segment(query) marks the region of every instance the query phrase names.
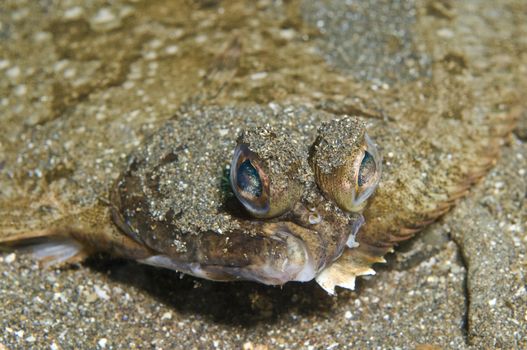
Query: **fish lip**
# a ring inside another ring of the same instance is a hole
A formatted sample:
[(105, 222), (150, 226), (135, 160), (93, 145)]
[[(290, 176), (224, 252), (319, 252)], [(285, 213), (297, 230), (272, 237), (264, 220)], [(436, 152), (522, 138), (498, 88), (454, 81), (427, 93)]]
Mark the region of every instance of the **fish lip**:
[(266, 238), (278, 243), (287, 254), (278, 258), (273, 254), (266, 254), (265, 260), (257, 259), (254, 263), (243, 266), (234, 266), (214, 264), (208, 264), (204, 262), (190, 261), (184, 261), (164, 254), (154, 255), (147, 258), (138, 260), (138, 262), (154, 266), (166, 268), (189, 274), (198, 277), (218, 281), (241, 280), (248, 280), (270, 285), (282, 285), (290, 281), (306, 282), (314, 279), (319, 271), (317, 264), (305, 242), (291, 232), (290, 228), (281, 225), (278, 230), (266, 235)]

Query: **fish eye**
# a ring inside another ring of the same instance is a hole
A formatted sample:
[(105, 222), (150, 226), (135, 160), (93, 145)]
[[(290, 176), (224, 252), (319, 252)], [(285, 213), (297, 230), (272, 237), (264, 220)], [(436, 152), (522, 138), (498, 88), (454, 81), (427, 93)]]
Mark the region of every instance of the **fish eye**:
[(291, 136), (283, 132), (267, 128), (257, 128), (246, 131), (240, 136), (231, 162), (230, 175), (231, 186), (235, 195), (249, 213), (257, 218), (268, 218), (278, 216), (290, 210), (299, 199), (304, 185), (300, 180), (305, 169), (302, 164), (302, 158), (297, 147), (291, 141)]
[(266, 214), (269, 208), (269, 181), (261, 165), (261, 162), (258, 156), (248, 148), (247, 144), (241, 144), (236, 147), (231, 165), (230, 174), (231, 185), (235, 195), (248, 211), (257, 216), (262, 216)]
[(375, 162), (373, 156), (369, 152), (365, 151), (363, 158), (361, 162), (358, 174), (358, 187), (362, 187), (368, 183), (375, 174)]
[(239, 190), (247, 197), (258, 198), (262, 196), (263, 188), (262, 181), (257, 169), (253, 165), (249, 159), (247, 159), (241, 163), (237, 170), (237, 174)]
[(374, 192), (379, 182), (381, 173), (381, 159), (374, 144), (365, 131), (365, 125), (356, 117), (346, 117), (339, 120), (333, 120), (322, 125), (318, 132), (318, 136), (312, 148), (310, 159), (310, 163), (314, 171), (317, 184), (326, 197), (336, 203), (341, 209), (351, 212), (358, 212), (362, 210), (367, 200)]
[(381, 174), (381, 159), (373, 142), (366, 133), (364, 136), (364, 145), (365, 149), (361, 160), (358, 166), (357, 175), (357, 184), (354, 195), (355, 197), (354, 201), (356, 206), (360, 206), (362, 204), (372, 195), (379, 183)]

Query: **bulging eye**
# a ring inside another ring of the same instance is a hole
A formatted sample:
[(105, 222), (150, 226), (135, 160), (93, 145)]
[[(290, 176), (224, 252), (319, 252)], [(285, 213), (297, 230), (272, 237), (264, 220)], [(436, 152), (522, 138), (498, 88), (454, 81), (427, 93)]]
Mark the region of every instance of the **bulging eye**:
[[(364, 139), (364, 152), (359, 165), (354, 166), (358, 168), (356, 178), (357, 178), (356, 183), (354, 205), (359, 207), (372, 195), (379, 183), (381, 174), (381, 165), (382, 167), (381, 159), (373, 142), (365, 132)], [(351, 176), (355, 176), (353, 173)]]
[(365, 185), (374, 177), (376, 168), (375, 161), (373, 157), (369, 152), (365, 151), (364, 155), (359, 168), (358, 177), (358, 187), (362, 187)]
[(230, 174), (231, 186), (236, 197), (253, 216), (261, 218), (268, 218), (278, 216), (288, 211), (300, 198), (303, 187), (301, 179), (305, 171), (301, 156), (298, 152), (298, 147), (292, 143), (289, 136), (279, 131), (261, 128), (245, 131), (240, 137), (231, 163)]
[(262, 180), (258, 171), (248, 158), (242, 162), (238, 168), (237, 173), (239, 189), (244, 195), (253, 199), (261, 198), (263, 193), (263, 187)]
[(313, 146), (310, 157), (310, 163), (313, 168), (318, 186), (328, 198), (332, 200), (341, 208), (346, 211), (355, 212), (361, 211), (367, 200), (374, 192), (379, 182), (381, 174), (381, 159), (374, 144), (365, 132), (365, 125), (355, 117), (346, 117), (346, 118), (325, 123), (319, 130), (318, 136)]
[(233, 159), (231, 164), (230, 175), (231, 185), (234, 192), (239, 201), (253, 214), (257, 216), (264, 216), (269, 210), (269, 180), (261, 165), (261, 161), (257, 155), (249, 149), (246, 144), (239, 144), (235, 150)]

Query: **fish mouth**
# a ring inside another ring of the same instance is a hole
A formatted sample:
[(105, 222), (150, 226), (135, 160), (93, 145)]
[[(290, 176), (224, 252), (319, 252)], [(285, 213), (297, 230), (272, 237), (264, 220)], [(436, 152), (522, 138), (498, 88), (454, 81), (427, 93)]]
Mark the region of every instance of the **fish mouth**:
[[(281, 285), (290, 281), (305, 282), (313, 280), (316, 276), (334, 261), (340, 257), (347, 245), (351, 248), (355, 247), (355, 236), (364, 222), (363, 216), (359, 214), (349, 221), (347, 234), (335, 236), (327, 236), (327, 230), (334, 230), (329, 221), (324, 228), (320, 226), (316, 228), (301, 221), (294, 222), (290, 221), (282, 221), (271, 223), (264, 223), (261, 228), (261, 233), (268, 241), (273, 243), (266, 252), (262, 251), (259, 257), (253, 263), (241, 268), (226, 270), (238, 279), (252, 280), (269, 285)], [(297, 210), (302, 212), (311, 213), (308, 209), (303, 207)]]
[(270, 238), (285, 246), (286, 256), (278, 257), (269, 254), (262, 264), (250, 266), (240, 271), (241, 277), (267, 284), (283, 284), (289, 281), (296, 281), (305, 282), (314, 279), (318, 271), (318, 265), (316, 260), (304, 241), (294, 235), (286, 229), (280, 229), (273, 234)]
[(167, 268), (192, 275), (196, 277), (219, 281), (249, 280), (269, 285), (282, 285), (290, 281), (306, 282), (312, 280), (327, 266), (340, 256), (352, 237), (354, 238), (363, 221), (350, 225), (351, 231), (335, 244), (335, 249), (329, 249), (324, 244), (323, 237), (321, 233), (289, 221), (283, 221), (272, 223), (262, 223), (259, 234), (251, 236), (245, 232), (239, 231), (222, 234), (222, 241), (226, 240), (232, 243), (228, 251), (223, 255), (211, 254), (212, 250), (224, 249), (213, 241), (219, 236), (213, 232), (210, 237), (203, 237), (204, 242), (195, 252), (194, 259), (183, 259), (163, 254), (151, 256), (137, 261), (150, 265)]
[[(238, 252), (225, 257), (223, 261), (206, 258), (207, 252), (197, 252), (195, 261), (182, 260), (177, 257), (163, 254), (153, 255), (145, 259), (137, 260), (141, 263), (170, 269), (185, 273), (201, 278), (218, 281), (248, 280), (270, 285), (282, 285), (290, 281), (309, 281), (315, 278), (319, 270), (318, 263), (304, 241), (289, 231), (294, 224), (298, 229), (306, 230), (296, 224), (288, 223), (287, 225), (269, 226), (264, 223), (261, 236), (250, 237), (245, 234), (243, 239), (248, 247), (257, 247), (257, 249), (250, 249), (243, 251), (243, 245), (235, 245)], [(232, 243), (240, 239), (240, 233), (236, 234), (228, 234)]]

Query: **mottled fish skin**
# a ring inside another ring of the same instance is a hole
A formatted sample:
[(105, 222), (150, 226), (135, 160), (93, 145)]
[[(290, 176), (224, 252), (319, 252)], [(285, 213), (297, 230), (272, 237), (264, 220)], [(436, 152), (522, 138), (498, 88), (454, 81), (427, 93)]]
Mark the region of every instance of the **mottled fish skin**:
[[(32, 109), (31, 118), (21, 118), (14, 108), (0, 115), (11, 133), (1, 133), (0, 220), (0, 242), (8, 242), (47, 236), (71, 236), (84, 243), (79, 257), (98, 251), (109, 251), (116, 255), (143, 261), (156, 254), (152, 249), (118, 230), (111, 219), (110, 189), (129, 164), (128, 155), (137, 151), (146, 137), (154, 133), (179, 109), (184, 111), (201, 110), (205, 104), (231, 106), (233, 115), (246, 107), (235, 107), (246, 102), (268, 106), (291, 105), (292, 128), (300, 126), (302, 133), (312, 135), (319, 124), (310, 122), (310, 113), (296, 113), (305, 105), (333, 113), (367, 116), (367, 129), (383, 155), (383, 175), (380, 186), (364, 214), (366, 221), (357, 238), (358, 248), (348, 250), (325, 271), (323, 285), (332, 293), (336, 285), (353, 286), (356, 275), (372, 273), (371, 265), (378, 261), (400, 241), (407, 239), (448, 211), (493, 164), (502, 141), (511, 129), (516, 115), (526, 104), (518, 98), (518, 92), (527, 89), (520, 39), (526, 34), (512, 31), (510, 23), (521, 23), (526, 4), (515, 1), (504, 1), (497, 4), (480, 4), (476, 1), (444, 2), (438, 8), (433, 2), (391, 1), (374, 2), (289, 2), (271, 6), (264, 11), (234, 1), (227, 4), (224, 13), (211, 16), (205, 10), (191, 7), (173, 9), (187, 35), (177, 42), (181, 55), (159, 62), (159, 72), (143, 82), (135, 80), (136, 91), (149, 91), (146, 81), (154, 86), (151, 100), (144, 100), (125, 88), (126, 74), (132, 61), (146, 70), (150, 62), (138, 58), (143, 41), (152, 36), (166, 40), (170, 32), (151, 28), (148, 12), (129, 21), (119, 30), (142, 35), (129, 35), (128, 41), (115, 45), (111, 32), (106, 38), (90, 28), (86, 20), (57, 24), (49, 29), (58, 39), (42, 46), (51, 62), (35, 54), (35, 82), (55, 73), (47, 71), (58, 54), (73, 51), (80, 39), (94, 52), (75, 51), (74, 61), (80, 64), (95, 59), (108, 69), (98, 71), (87, 85), (65, 86), (61, 75), (54, 78), (55, 86), (49, 86), (51, 107)], [(196, 38), (199, 21), (210, 17), (210, 26), (197, 33), (216, 38), (213, 43), (200, 44)], [(29, 57), (35, 51), (34, 42), (21, 43)], [(118, 91), (109, 102), (103, 91), (111, 86)], [(266, 30), (254, 30), (249, 21), (260, 20)], [(236, 123), (235, 134), (248, 124), (242, 116)], [(284, 23), (292, 26), (293, 38), (282, 31)], [(215, 141), (217, 133), (203, 129), (203, 134)], [(195, 124), (189, 119), (186, 129), (195, 130)], [(369, 40), (355, 40), (354, 36), (362, 34)], [(385, 15), (390, 12), (401, 14), (395, 18)], [(200, 71), (208, 72), (207, 78), (200, 78)], [(389, 36), (395, 27), (400, 35)], [(40, 20), (35, 18), (29, 34)], [(10, 90), (7, 79), (1, 86)], [(343, 28), (348, 20), (354, 25)]]

